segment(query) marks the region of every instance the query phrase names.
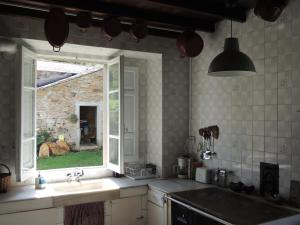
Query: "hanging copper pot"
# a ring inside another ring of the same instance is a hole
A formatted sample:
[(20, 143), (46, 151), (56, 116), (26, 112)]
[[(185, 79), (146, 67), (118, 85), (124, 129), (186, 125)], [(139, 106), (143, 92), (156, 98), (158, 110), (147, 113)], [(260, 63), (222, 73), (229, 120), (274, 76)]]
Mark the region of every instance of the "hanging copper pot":
[(92, 16), (90, 12), (85, 12), (81, 11), (83, 12), (78, 12), (77, 16), (76, 17), (76, 23), (82, 32), (85, 32), (87, 29), (88, 28), (92, 25)]
[(258, 0), (254, 9), (254, 11), (255, 15), (269, 22), (273, 22), (277, 20), (286, 6), (287, 4), (287, 0)]
[(53, 48), (53, 51), (58, 52), (60, 51), (60, 49), (63, 45), (67, 39), (69, 32), (69, 24), (66, 16), (65, 15), (63, 10), (59, 8), (52, 8), (49, 12), (47, 16), (45, 21), (44, 28), (45, 34), (48, 41)]
[(148, 33), (148, 29), (146, 23), (142, 20), (137, 20), (136, 22), (132, 24), (130, 32), (131, 36), (137, 41), (146, 37)]
[(105, 34), (108, 39), (108, 40), (112, 40), (112, 39), (120, 34), (122, 30), (122, 25), (119, 19), (115, 17), (111, 17), (104, 19), (103, 24), (103, 30)]
[(176, 44), (181, 56), (184, 57), (194, 57), (198, 56), (201, 52), (203, 48), (204, 44), (203, 40), (200, 35), (193, 31), (183, 31), (185, 32), (181, 33), (177, 40)]

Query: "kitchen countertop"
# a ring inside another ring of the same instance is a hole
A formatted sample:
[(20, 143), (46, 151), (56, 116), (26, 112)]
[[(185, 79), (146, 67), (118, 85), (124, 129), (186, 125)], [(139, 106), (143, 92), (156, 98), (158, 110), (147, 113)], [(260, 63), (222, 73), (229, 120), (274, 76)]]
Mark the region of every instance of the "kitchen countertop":
[[(132, 188), (136, 187), (147, 186), (151, 189), (155, 189), (167, 193), (182, 191), (187, 190), (199, 189), (210, 186), (208, 185), (199, 183), (195, 181), (190, 180), (174, 179), (156, 179), (138, 180), (134, 180), (127, 178), (115, 178), (111, 177), (109, 178), (97, 179), (92, 181), (110, 182), (116, 185), (111, 189), (121, 189)], [(63, 193), (65, 194), (54, 192), (53, 187), (58, 184), (48, 184), (47, 188), (42, 190), (35, 190), (34, 185), (12, 187), (8, 192), (0, 195), (0, 204), (10, 202), (16, 201), (33, 200), (45, 198), (49, 198), (56, 197), (64, 195), (68, 195), (68, 193)], [(97, 190), (94, 192), (101, 192), (101, 189)], [(85, 182), (84, 180), (81, 182)]]

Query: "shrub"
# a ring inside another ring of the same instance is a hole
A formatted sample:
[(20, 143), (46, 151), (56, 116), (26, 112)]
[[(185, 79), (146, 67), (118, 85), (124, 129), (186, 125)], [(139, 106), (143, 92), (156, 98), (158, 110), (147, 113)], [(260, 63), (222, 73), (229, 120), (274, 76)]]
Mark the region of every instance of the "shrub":
[(37, 149), (39, 149), (40, 145), (44, 143), (45, 142), (52, 141), (53, 139), (51, 131), (50, 131), (46, 129), (42, 129), (38, 131), (37, 134)]

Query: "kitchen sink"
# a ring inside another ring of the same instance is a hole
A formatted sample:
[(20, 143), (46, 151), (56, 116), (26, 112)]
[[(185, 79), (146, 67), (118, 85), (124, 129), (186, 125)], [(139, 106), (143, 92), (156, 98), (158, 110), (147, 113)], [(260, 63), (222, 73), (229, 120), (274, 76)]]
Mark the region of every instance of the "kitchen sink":
[(88, 192), (113, 190), (120, 188), (117, 185), (110, 181), (105, 179), (102, 180), (99, 180), (85, 181), (66, 183), (68, 182), (63, 183), (55, 184), (52, 185), (52, 189), (55, 193), (60, 194), (85, 193)]

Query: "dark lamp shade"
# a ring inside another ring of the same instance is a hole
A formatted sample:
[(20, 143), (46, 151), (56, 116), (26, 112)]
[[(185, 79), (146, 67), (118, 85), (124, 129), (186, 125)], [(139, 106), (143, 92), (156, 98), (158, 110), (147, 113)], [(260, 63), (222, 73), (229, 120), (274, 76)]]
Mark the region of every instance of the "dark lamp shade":
[(226, 38), (225, 40), (224, 51), (215, 57), (212, 61), (210, 65), (208, 71), (208, 75), (210, 76), (223, 77), (235, 76), (248, 75), (252, 75), (256, 73), (255, 67), (251, 59), (245, 54), (241, 52), (240, 53), (238, 39), (236, 38)]

